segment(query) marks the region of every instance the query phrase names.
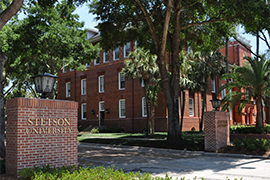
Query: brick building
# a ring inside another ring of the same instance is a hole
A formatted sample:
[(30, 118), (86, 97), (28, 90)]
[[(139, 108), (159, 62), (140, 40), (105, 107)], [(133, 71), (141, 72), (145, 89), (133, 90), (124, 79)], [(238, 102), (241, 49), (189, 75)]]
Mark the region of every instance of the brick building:
[[(146, 127), (146, 115), (145, 102), (142, 84), (137, 80), (125, 79), (120, 72), (124, 65), (124, 61), (128, 56), (129, 52), (134, 50), (136, 44), (132, 42), (122, 47), (106, 52), (101, 50), (99, 54), (99, 58), (95, 60), (90, 64), (86, 64), (87, 70), (83, 71), (78, 71), (71, 69), (67, 71), (64, 67), (63, 72), (58, 72), (58, 99), (69, 100), (73, 100), (79, 103), (78, 118), (78, 122), (80, 127), (95, 126), (122, 127), (127, 132), (142, 132)], [(185, 111), (184, 115), (183, 130), (199, 129), (199, 125), (201, 114), (202, 97), (200, 93), (195, 93), (186, 91)], [(158, 100), (158, 104), (155, 111), (155, 131), (167, 131), (167, 110), (164, 96), (160, 92)], [(250, 56), (250, 53), (243, 48), (239, 43), (231, 40), (229, 47), (229, 60), (230, 64), (242, 65), (244, 61), (243, 56)], [(214, 80), (208, 79), (209, 86), (206, 99), (206, 111), (212, 111), (212, 106), (210, 101), (217, 90), (226, 81), (220, 81), (218, 78)], [(94, 44), (102, 40), (98, 32), (88, 28), (88, 40)], [(243, 122), (243, 118), (238, 115), (234, 108), (231, 113), (231, 122)], [(227, 93), (224, 91), (217, 96), (220, 98)], [(220, 51), (225, 55), (225, 50), (223, 47)], [(246, 41), (242, 41), (247, 45), (250, 46)], [(251, 109), (246, 111), (250, 113)]]

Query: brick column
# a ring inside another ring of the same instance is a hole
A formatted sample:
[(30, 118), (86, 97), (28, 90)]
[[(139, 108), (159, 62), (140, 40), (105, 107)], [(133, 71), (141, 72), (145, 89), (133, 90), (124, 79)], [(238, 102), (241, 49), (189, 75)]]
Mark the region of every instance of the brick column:
[(69, 166), (78, 164), (77, 159), (77, 112), (78, 104), (72, 101), (50, 100), (42, 99), (14, 98), (6, 102), (7, 116), (6, 141), (6, 173), (18, 177), (18, 173), (20, 169), (44, 166), (49, 164), (54, 167)]
[(230, 137), (229, 130), (229, 113), (227, 112), (213, 111), (209, 112), (205, 112), (204, 116), (205, 120), (205, 132), (204, 130), (205, 136), (205, 151), (210, 151), (215, 152), (219, 149), (229, 144), (230, 142), (229, 135)]

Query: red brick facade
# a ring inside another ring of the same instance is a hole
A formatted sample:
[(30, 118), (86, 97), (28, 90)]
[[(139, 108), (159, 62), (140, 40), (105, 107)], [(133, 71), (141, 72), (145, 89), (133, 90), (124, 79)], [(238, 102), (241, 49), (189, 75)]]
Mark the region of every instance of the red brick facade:
[[(84, 71), (75, 71), (59, 72), (58, 77), (58, 99), (73, 100), (79, 103), (78, 117), (79, 127), (84, 128), (91, 125), (96, 126), (102, 125), (110, 127), (122, 127), (127, 132), (142, 132), (146, 127), (146, 117), (142, 117), (142, 98), (144, 97), (143, 88), (138, 79), (126, 79), (125, 84), (125, 89), (119, 90), (118, 85), (119, 81), (118, 74), (124, 66), (124, 47), (119, 47), (119, 60), (114, 60), (113, 51), (109, 50), (109, 61), (104, 63), (104, 52), (101, 50), (99, 57), (100, 61), (98, 65), (93, 63)], [(186, 91), (185, 111), (184, 116), (183, 129), (184, 131), (194, 129), (198, 130), (201, 116), (201, 112), (202, 98), (201, 93), (194, 93)], [(164, 96), (161, 92), (158, 99), (158, 104), (155, 110), (155, 131), (167, 131), (167, 111)], [(235, 42), (231, 42), (229, 48), (229, 60), (231, 64), (243, 65), (244, 60), (240, 55), (244, 51), (243, 47)], [(212, 111), (212, 106), (210, 101), (215, 93), (212, 92), (211, 87), (211, 81), (209, 78), (208, 83), (208, 90), (206, 100), (206, 111)], [(126, 108), (126, 114), (125, 118), (119, 118), (119, 100), (125, 100)], [(104, 92), (99, 92), (98, 78), (100, 75), (104, 75)], [(81, 79), (86, 79), (86, 95), (81, 94)], [(216, 92), (221, 85), (227, 83), (216, 78), (215, 83)], [(104, 102), (105, 109), (109, 110), (109, 114), (99, 110), (99, 102)], [(193, 99), (193, 107), (194, 115), (190, 114), (189, 102), (189, 98)], [(70, 97), (66, 97), (66, 83), (70, 81)], [(86, 104), (86, 118), (82, 118), (82, 104)], [(233, 110), (231, 113), (231, 119), (242, 118)], [(94, 36), (90, 42), (95, 43), (99, 41), (98, 36)], [(135, 43), (131, 43), (130, 50), (134, 50)], [(225, 55), (225, 49), (223, 48), (219, 50)], [(250, 52), (244, 55), (250, 56)], [(221, 98), (221, 92), (218, 96), (221, 100)], [(104, 118), (100, 117), (104, 114)], [(230, 123), (234, 123), (232, 119)]]
[(16, 98), (7, 101), (6, 105), (7, 111), (6, 147), (6, 173), (17, 177), (19, 170), (24, 168), (41, 167), (48, 164), (54, 167), (77, 165), (77, 110), (78, 106), (76, 102), (55, 100)]

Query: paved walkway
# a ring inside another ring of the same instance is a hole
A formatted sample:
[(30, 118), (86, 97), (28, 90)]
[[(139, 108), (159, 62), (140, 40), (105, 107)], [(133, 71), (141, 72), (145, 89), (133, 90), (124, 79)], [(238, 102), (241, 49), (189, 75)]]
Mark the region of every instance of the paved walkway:
[(243, 178), (243, 180), (270, 180), (270, 159), (257, 156), (251, 156), (227, 154), (206, 153), (201, 151), (193, 152), (195, 151), (189, 151), (171, 150), (154, 148), (123, 146), (116, 146), (100, 144), (80, 143), (78, 147), (78, 154), (79, 164), (84, 166), (93, 165), (97, 166), (101, 165), (108, 166), (114, 166), (120, 168), (124, 168), (124, 171), (133, 171), (148, 172), (154, 176), (158, 176), (165, 177), (166, 173), (174, 179), (183, 177), (187, 180), (196, 177), (198, 179), (205, 178), (205, 180), (226, 180), (226, 178), (233, 180)]

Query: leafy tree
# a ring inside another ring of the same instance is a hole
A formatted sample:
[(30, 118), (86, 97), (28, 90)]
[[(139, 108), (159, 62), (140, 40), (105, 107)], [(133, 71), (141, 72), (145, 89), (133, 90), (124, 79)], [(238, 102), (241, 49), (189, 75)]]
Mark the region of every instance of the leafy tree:
[(270, 27), (270, 23), (269, 19), (270, 15), (270, 3), (266, 4), (266, 0), (252, 0), (254, 1), (250, 1), (247, 3), (243, 3), (243, 7), (240, 7), (243, 12), (244, 16), (239, 16), (239, 22), (244, 26), (245, 32), (257, 37), (257, 52), (254, 52), (238, 39), (237, 35), (235, 37), (238, 41), (240, 43), (255, 56), (259, 56), (258, 41), (262, 40), (268, 48), (269, 50), (270, 48), (269, 35)]
[[(130, 53), (129, 57), (130, 59), (125, 60), (125, 66), (122, 70), (122, 71), (126, 77), (137, 78), (139, 79), (142, 84), (143, 81), (144, 85), (144, 95), (146, 100), (147, 120), (147, 136), (149, 131), (148, 127), (148, 124), (150, 124), (150, 133), (154, 135), (154, 116), (155, 106), (157, 102), (157, 92), (158, 94), (160, 88), (160, 84), (159, 73), (156, 61), (157, 60), (157, 56), (156, 55), (152, 55), (149, 50), (146, 50), (142, 48), (136, 48), (136, 50)], [(150, 99), (150, 106), (151, 111), (149, 111), (148, 104)], [(152, 120), (149, 122), (150, 118)], [(151, 83), (150, 81), (151, 78)]]
[[(205, 40), (213, 42), (209, 37), (213, 36), (218, 37), (224, 36), (224, 32), (229, 28), (220, 22), (230, 20), (241, 13), (238, 9), (242, 2), (247, 2), (242, 0), (236, 1), (221, 1), (203, 0), (205, 1), (195, 0), (190, 1), (174, 0), (163, 1), (157, 0), (153, 1), (147, 0), (134, 0), (136, 1), (124, 0), (109, 1), (105, 0), (94, 0), (90, 6), (90, 11), (97, 15), (97, 20), (100, 20), (99, 27), (102, 38), (101, 45), (106, 49), (123, 45), (127, 42), (137, 40), (138, 45), (150, 50), (152, 54), (158, 54), (157, 62), (161, 76), (162, 86), (168, 110), (168, 136), (167, 140), (170, 142), (179, 141), (181, 137), (179, 126), (179, 118), (178, 103), (179, 91), (180, 69), (181, 63), (179, 59), (179, 52), (190, 42), (196, 44), (195, 41), (199, 44)], [(166, 51), (171, 54), (169, 62), (167, 60)], [(205, 32), (211, 32), (211, 34), (206, 34), (199, 36)], [(167, 73), (170, 67), (170, 75)], [(167, 67), (168, 62), (171, 64)], [(209, 43), (214, 46), (214, 43)]]
[[(5, 52), (4, 52), (2, 48), (3, 44), (0, 44), (1, 49), (0, 50), (0, 157), (5, 158), (5, 150), (4, 139), (5, 129), (4, 108), (4, 104), (3, 85), (3, 75), (5, 62), (7, 61), (7, 57)], [(24, 4), (24, 0), (4, 0), (0, 2), (0, 32), (2, 32), (3, 27), (12, 19), (21, 8)], [(58, 0), (29, 0), (27, 5), (34, 5), (38, 3), (43, 7), (48, 7), (53, 5)], [(69, 4), (70, 4), (74, 3), (78, 5), (86, 1), (84, 0), (68, 0)]]
[(263, 119), (262, 115), (263, 113), (263, 109), (262, 102), (265, 101), (265, 97), (270, 95), (270, 69), (269, 71), (270, 66), (270, 62), (266, 59), (264, 55), (259, 58), (253, 57), (246, 57), (248, 62), (245, 66), (241, 67), (236, 66), (233, 72), (228, 74), (223, 75), (223, 79), (232, 79), (233, 81), (224, 85), (220, 88), (219, 92), (223, 90), (223, 89), (227, 89), (227, 93), (228, 91), (236, 87), (239, 91), (232, 91), (226, 95), (223, 101), (223, 108), (224, 110), (235, 105), (236, 102), (239, 102), (238, 113), (241, 114), (243, 108), (246, 103), (250, 103), (252, 99), (255, 101), (257, 110), (256, 123), (256, 127), (259, 128), (263, 127)]
[(182, 133), (183, 123), (184, 112), (185, 106), (185, 99), (186, 101), (185, 92), (187, 90), (193, 90), (194, 88), (194, 82), (190, 79), (189, 75), (191, 70), (191, 64), (190, 53), (192, 52), (187, 53), (184, 51), (182, 51), (179, 56), (181, 64), (180, 69), (180, 78), (179, 82), (180, 90), (180, 104), (181, 112), (180, 129), (180, 133)]
[(37, 5), (28, 9), (26, 18), (13, 24), (12, 29), (16, 38), (10, 41), (11, 52), (17, 57), (11, 59), (6, 65), (6, 72), (10, 78), (17, 80), (22, 84), (30, 81), (30, 77), (41, 72), (45, 63), (45, 65), (50, 73), (56, 75), (57, 72), (63, 68), (63, 63), (68, 68), (74, 67), (78, 70), (85, 68), (84, 63), (90, 63), (92, 59), (95, 59), (99, 51), (98, 46), (93, 46), (90, 42), (86, 40), (86, 31), (82, 30), (83, 24), (84, 23), (78, 22), (78, 15), (74, 14), (75, 8), (74, 4), (69, 5), (66, 0), (58, 3), (52, 8), (42, 8), (41, 6)]
[(195, 91), (199, 91), (202, 92), (203, 102), (201, 112), (200, 130), (201, 132), (203, 128), (203, 118), (205, 106), (206, 98), (206, 93), (208, 88), (208, 79), (215, 79), (225, 73), (226, 69), (226, 65), (224, 61), (225, 57), (218, 51), (214, 51), (210, 53), (202, 52), (203, 53), (198, 52), (195, 52), (195, 53), (191, 55), (190, 59), (192, 59), (192, 68), (191, 72), (190, 77), (194, 82), (194, 86)]

